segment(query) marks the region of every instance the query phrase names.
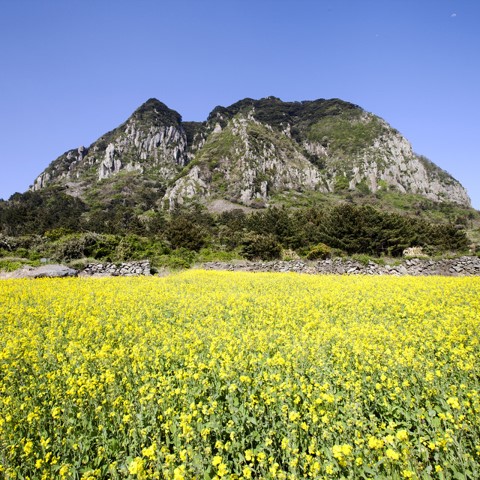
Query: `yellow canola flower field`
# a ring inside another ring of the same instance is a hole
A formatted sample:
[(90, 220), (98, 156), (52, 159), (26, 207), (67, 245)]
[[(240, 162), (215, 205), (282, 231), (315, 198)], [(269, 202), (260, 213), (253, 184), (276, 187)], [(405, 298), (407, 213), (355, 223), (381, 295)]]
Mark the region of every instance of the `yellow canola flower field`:
[(479, 396), (480, 278), (349, 277), (190, 271), (161, 278), (7, 280), (0, 283), (0, 479), (217, 479), (428, 478), (480, 478), (480, 401)]

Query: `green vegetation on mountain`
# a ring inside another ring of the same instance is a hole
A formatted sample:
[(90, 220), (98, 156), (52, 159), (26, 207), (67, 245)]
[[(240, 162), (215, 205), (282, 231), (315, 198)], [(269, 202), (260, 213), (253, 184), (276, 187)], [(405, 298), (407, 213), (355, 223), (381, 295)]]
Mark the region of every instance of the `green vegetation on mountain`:
[(335, 116), (350, 112), (354, 115), (359, 114), (364, 110), (353, 104), (337, 99), (321, 99), (312, 101), (290, 102), (284, 102), (278, 98), (270, 96), (259, 100), (247, 98), (235, 103), (228, 107), (216, 107), (208, 117), (208, 121), (216, 120), (219, 116), (228, 119), (233, 117), (238, 114), (247, 114), (253, 110), (253, 117), (258, 121), (279, 129), (283, 129), (287, 123), (295, 126), (298, 132), (302, 131), (307, 131), (309, 127), (321, 119), (325, 117)]
[[(421, 199), (386, 193), (385, 196), (406, 202), (380, 209), (369, 204), (370, 196), (358, 197), (363, 203), (354, 203), (354, 197), (347, 201), (342, 201), (326, 203), (319, 198), (308, 206), (297, 208), (285, 207), (263, 209), (247, 213), (239, 209), (215, 214), (200, 206), (167, 212), (153, 208), (140, 214), (136, 204), (122, 204), (121, 200), (113, 200), (106, 210), (99, 207), (92, 209), (55, 188), (15, 195), (10, 200), (0, 202), (0, 256), (6, 265), (27, 261), (34, 262), (43, 257), (57, 261), (76, 262), (90, 260), (118, 262), (128, 260), (149, 258), (154, 266), (186, 267), (202, 259), (260, 258), (265, 259), (279, 258), (286, 252), (312, 259), (328, 255), (348, 255), (363, 254), (375, 257), (385, 256), (399, 257), (406, 247), (419, 246), (429, 255), (434, 255), (467, 253), (472, 247), (466, 232), (480, 234), (480, 213), (471, 209), (461, 209), (458, 205), (419, 203)], [(420, 215), (411, 216), (399, 213), (403, 209), (409, 210), (406, 200), (416, 203)]]
[(312, 125), (308, 133), (309, 140), (319, 142), (325, 147), (338, 154), (345, 155), (354, 154), (372, 145), (375, 139), (384, 133), (386, 129), (376, 117), (363, 118), (357, 111), (354, 115), (347, 114), (325, 117)]
[(11, 196), (8, 201), (0, 200), (0, 233), (10, 236), (15, 236), (38, 233), (43, 233), (54, 228), (77, 229), (79, 218), (86, 212), (87, 208), (83, 201), (65, 194), (59, 187), (47, 189), (41, 192), (27, 192), (23, 194), (17, 193)]

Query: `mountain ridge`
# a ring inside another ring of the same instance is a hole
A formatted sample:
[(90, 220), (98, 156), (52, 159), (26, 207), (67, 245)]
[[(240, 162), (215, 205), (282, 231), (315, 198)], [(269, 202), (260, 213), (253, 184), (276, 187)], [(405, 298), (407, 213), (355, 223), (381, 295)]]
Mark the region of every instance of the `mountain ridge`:
[(216, 106), (203, 122), (183, 121), (180, 114), (155, 98), (150, 98), (134, 111), (126, 121), (100, 137), (88, 147), (83, 146), (67, 151), (52, 162), (35, 180), (31, 187), (34, 191), (55, 185), (64, 186), (70, 195), (86, 198), (93, 195), (107, 182), (114, 193), (121, 175), (132, 175), (155, 199), (158, 207), (170, 209), (193, 202), (208, 204), (219, 199), (249, 207), (269, 206), (277, 195), (290, 191), (330, 193), (342, 191), (367, 191), (371, 193), (387, 189), (420, 195), (435, 201), (447, 201), (470, 207), (470, 200), (466, 191), (457, 180), (425, 157), (415, 154), (408, 140), (381, 118), (351, 103), (338, 99), (322, 99), (297, 102), (284, 102), (274, 96), (257, 100), (246, 98), (227, 107)]

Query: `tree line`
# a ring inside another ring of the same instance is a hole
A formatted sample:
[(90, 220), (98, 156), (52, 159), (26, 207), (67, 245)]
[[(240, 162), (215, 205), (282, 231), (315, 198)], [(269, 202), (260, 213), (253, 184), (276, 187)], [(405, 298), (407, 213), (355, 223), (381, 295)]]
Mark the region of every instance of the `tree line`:
[(329, 207), (319, 205), (306, 208), (292, 209), (274, 207), (247, 213), (240, 209), (214, 214), (199, 206), (168, 212), (158, 209), (139, 211), (135, 206), (117, 199), (96, 208), (89, 208), (81, 199), (68, 196), (60, 189), (52, 188), (44, 191), (13, 195), (8, 201), (0, 201), (0, 255), (12, 254), (16, 249), (39, 250), (39, 244), (56, 255), (60, 259), (91, 257), (100, 259), (111, 258), (129, 259), (141, 256), (169, 255), (180, 252), (185, 256), (203, 249), (221, 252), (236, 252), (243, 257), (269, 259), (280, 257), (285, 249), (305, 256), (319, 245), (325, 245), (332, 252), (340, 254), (366, 254), (372, 256), (401, 256), (404, 249), (411, 246), (422, 246), (427, 253), (438, 254), (448, 251), (463, 252), (469, 247), (465, 231), (452, 224), (433, 224), (422, 219), (388, 212), (369, 206), (361, 206), (346, 202)]

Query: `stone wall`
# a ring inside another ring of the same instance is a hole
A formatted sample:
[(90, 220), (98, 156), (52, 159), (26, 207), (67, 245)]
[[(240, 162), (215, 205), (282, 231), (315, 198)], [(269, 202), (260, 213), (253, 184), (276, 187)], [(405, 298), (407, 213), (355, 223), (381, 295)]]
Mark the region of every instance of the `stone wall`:
[[(464, 256), (456, 259), (435, 260), (423, 259), (402, 260), (399, 264), (388, 264), (382, 265), (371, 261), (366, 264), (353, 260), (340, 258), (316, 261), (307, 261), (299, 260), (262, 262), (236, 261), (231, 263), (219, 262), (208, 262), (196, 266), (200, 269), (257, 272), (290, 272), (314, 274), (378, 275), (393, 275), (400, 276), (404, 275), (421, 276), (435, 275), (450, 276), (480, 276), (480, 258)], [(88, 264), (79, 276), (86, 277), (151, 275), (151, 268), (149, 260), (144, 260), (118, 264), (108, 263)], [(76, 276), (79, 272), (61, 265), (48, 265), (36, 268), (27, 266), (10, 273), (0, 272), (0, 279), (18, 278), (62, 277)]]
[(469, 276), (480, 275), (480, 258), (465, 256), (460, 258), (439, 260), (419, 259), (402, 260), (398, 265), (382, 265), (371, 261), (366, 264), (353, 260), (341, 259), (340, 258), (316, 261), (305, 261), (301, 260), (260, 262), (249, 262), (245, 261), (232, 263), (214, 262), (204, 263), (199, 267), (208, 270), (219, 270), (261, 272), (291, 272), (315, 274), (338, 274), (361, 275), (411, 275), (415, 276), (428, 275), (459, 276)]
[(151, 268), (149, 260), (143, 260), (141, 261), (137, 261), (118, 264), (108, 263), (88, 264), (81, 273), (80, 276), (128, 276), (151, 275)]

